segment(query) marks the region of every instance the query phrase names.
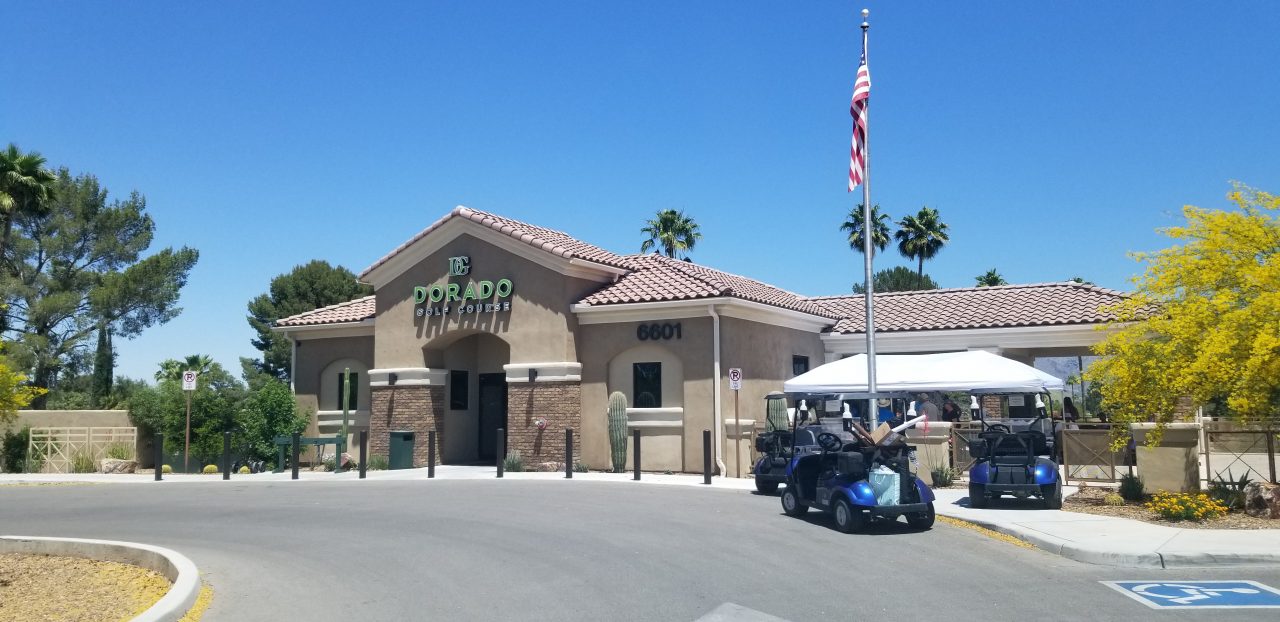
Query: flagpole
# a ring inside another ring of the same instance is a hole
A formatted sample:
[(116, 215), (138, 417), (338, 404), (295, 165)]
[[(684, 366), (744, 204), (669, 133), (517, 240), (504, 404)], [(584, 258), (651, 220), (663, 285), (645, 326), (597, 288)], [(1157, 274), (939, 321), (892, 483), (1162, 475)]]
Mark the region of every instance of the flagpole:
[[(865, 306), (868, 377), (867, 391), (872, 395), (877, 392), (875, 334), (873, 290), (873, 257), (875, 224), (872, 219), (873, 213), (869, 185), (869, 93), (863, 111), (865, 121), (863, 131), (863, 167), (862, 182), (863, 198), (864, 276), (864, 292)], [(864, 8), (861, 13), (863, 20), (861, 24), (863, 49), (863, 61), (869, 68), (869, 58), (867, 48), (869, 24), (869, 10)], [(875, 397), (869, 397), (868, 402), (868, 421), (873, 431), (878, 425), (878, 411)]]

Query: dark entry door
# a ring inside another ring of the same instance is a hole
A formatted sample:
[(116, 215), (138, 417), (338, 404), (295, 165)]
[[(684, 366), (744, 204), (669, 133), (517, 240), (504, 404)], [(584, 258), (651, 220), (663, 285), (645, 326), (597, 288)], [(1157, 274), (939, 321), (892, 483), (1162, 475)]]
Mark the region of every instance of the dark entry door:
[(479, 456), (484, 462), (497, 460), (496, 451), (497, 429), (507, 429), (507, 385), (504, 373), (478, 374), (479, 410)]

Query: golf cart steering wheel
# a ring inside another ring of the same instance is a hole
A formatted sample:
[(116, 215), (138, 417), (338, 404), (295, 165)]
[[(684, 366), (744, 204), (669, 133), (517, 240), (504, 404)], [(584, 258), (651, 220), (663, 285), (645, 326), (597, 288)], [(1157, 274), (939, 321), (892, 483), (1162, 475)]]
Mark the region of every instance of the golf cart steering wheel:
[(988, 429), (992, 431), (997, 431), (1007, 433), (1011, 433), (1010, 429), (1007, 425), (1003, 424), (989, 424)]
[(842, 448), (844, 444), (841, 438), (835, 434), (827, 432), (822, 432), (817, 435), (816, 440), (819, 446), (826, 452), (839, 452)]

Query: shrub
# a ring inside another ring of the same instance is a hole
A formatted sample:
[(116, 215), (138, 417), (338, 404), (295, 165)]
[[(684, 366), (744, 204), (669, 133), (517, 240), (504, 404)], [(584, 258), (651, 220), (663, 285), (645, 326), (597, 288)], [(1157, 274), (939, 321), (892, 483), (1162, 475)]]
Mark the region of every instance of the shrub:
[(941, 488), (948, 488), (954, 484), (955, 476), (955, 470), (948, 466), (934, 466), (930, 471), (934, 487)]
[(573, 472), (584, 473), (588, 472), (588, 468), (586, 464), (580, 461), (575, 461), (573, 464)]
[(213, 464), (209, 464), (204, 467), (202, 471), (203, 474), (218, 474), (219, 470), (217, 466)]
[(243, 475), (251, 474), (251, 469), (247, 466), (241, 466), (237, 472), (238, 474)]
[(1125, 501), (1141, 501), (1145, 496), (1145, 490), (1143, 481), (1141, 477), (1133, 474), (1125, 474), (1120, 478), (1119, 493)]
[(1230, 510), (1235, 509), (1243, 509), (1245, 504), (1244, 488), (1252, 481), (1246, 475), (1242, 475), (1238, 480), (1233, 479), (1229, 470), (1225, 479), (1220, 475), (1209, 483), (1208, 496)]
[(72, 473), (92, 473), (97, 471), (96, 465), (91, 454), (86, 451), (79, 451), (72, 455), (70, 467)]
[(389, 469), (389, 461), (387, 456), (381, 455), (370, 455), (367, 460), (367, 470), (385, 470)]
[(1118, 493), (1111, 492), (1104, 495), (1102, 499), (1102, 503), (1107, 506), (1125, 506), (1125, 499)]
[(322, 470), (328, 472), (332, 472), (336, 470), (337, 466), (337, 460), (335, 456), (331, 456), (324, 459), (322, 463)]
[(26, 465), (30, 434), (30, 426), (25, 426), (19, 431), (8, 430), (0, 438), (0, 467), (4, 472), (13, 473), (23, 472)]
[(508, 472), (524, 472), (524, 466), (523, 459), (519, 451), (512, 451), (504, 458), (503, 462), (504, 470)]
[(133, 458), (133, 452), (128, 445), (121, 443), (113, 443), (107, 447), (105, 456), (112, 459), (129, 460)]
[(1145, 506), (1159, 516), (1170, 521), (1190, 520), (1197, 522), (1220, 516), (1228, 511), (1227, 507), (1214, 500), (1204, 493), (1157, 493)]
[(171, 465), (165, 464), (161, 468), (162, 474), (171, 474), (173, 471)]

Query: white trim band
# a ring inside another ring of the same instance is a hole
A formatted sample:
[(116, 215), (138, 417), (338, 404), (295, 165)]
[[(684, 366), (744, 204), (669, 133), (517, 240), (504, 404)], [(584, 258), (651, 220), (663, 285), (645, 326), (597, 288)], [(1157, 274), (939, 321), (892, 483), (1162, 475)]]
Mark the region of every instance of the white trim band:
[[(370, 387), (407, 386), (444, 386), (448, 376), (448, 370), (424, 368), (388, 368), (369, 370)], [(390, 380), (390, 374), (395, 374), (396, 378), (394, 384)]]
[(531, 370), (536, 370), (536, 377), (535, 382), (581, 382), (581, 363), (573, 362), (544, 362), (542, 363), (528, 363), (508, 364), (503, 366), (507, 383), (530, 383)]

